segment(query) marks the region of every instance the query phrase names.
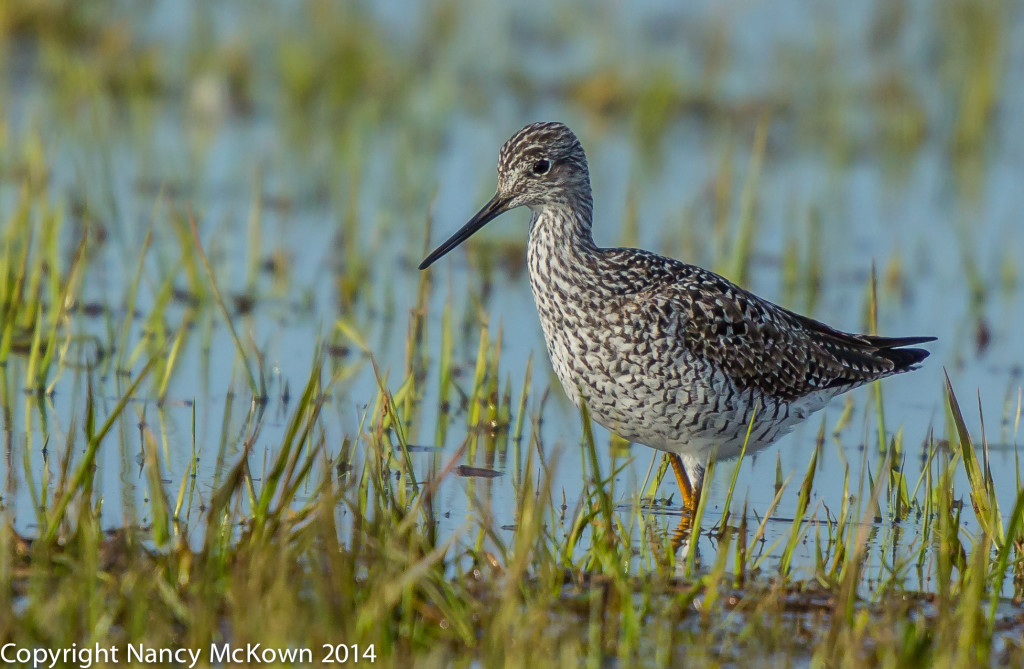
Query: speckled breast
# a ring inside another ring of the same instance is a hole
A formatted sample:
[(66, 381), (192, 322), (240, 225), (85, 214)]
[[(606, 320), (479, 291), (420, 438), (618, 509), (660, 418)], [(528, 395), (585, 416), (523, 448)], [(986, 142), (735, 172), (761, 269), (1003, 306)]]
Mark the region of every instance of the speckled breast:
[(752, 390), (737, 387), (715, 364), (692, 355), (680, 333), (678, 318), (659, 319), (630, 308), (629, 296), (616, 295), (589, 284), (586, 277), (571, 274), (564, 265), (530, 255), (531, 284), (552, 365), (567, 395), (578, 407), (583, 399), (595, 421), (626, 439), (662, 450), (704, 459), (714, 451), (719, 459), (738, 456), (754, 416), (748, 452), (765, 447), (809, 414), (825, 404), (824, 397), (788, 403)]

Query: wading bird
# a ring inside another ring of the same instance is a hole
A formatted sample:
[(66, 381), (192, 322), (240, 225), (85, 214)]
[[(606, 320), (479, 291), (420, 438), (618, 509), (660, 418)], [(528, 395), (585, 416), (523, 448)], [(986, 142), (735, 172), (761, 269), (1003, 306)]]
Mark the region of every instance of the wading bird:
[(595, 421), (624, 438), (667, 453), (689, 511), (696, 509), (708, 460), (738, 457), (749, 430), (748, 453), (765, 447), (840, 394), (867, 383), (915, 368), (929, 353), (909, 346), (935, 340), (931, 337), (889, 338), (844, 332), (771, 303), (708, 270), (639, 249), (597, 247), (592, 236), (593, 201), (586, 157), (581, 143), (564, 123), (544, 122), (528, 125), (513, 135), (500, 149), (496, 194), (481, 210), (419, 265), (424, 270), (503, 212), (522, 206), (531, 208), (528, 248), (529, 276), (551, 363), (567, 395), (578, 408), (583, 402)]

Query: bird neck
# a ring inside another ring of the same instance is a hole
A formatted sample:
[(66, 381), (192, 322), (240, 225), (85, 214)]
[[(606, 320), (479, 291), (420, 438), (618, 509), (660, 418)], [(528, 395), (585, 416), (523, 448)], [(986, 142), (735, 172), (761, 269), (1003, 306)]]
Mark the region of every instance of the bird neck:
[(549, 204), (534, 211), (528, 243), (528, 264), (531, 287), (550, 351), (553, 341), (563, 334), (556, 325), (566, 310), (595, 291), (601, 291), (601, 281), (599, 275), (600, 251), (593, 241), (591, 230), (591, 205), (588, 197), (585, 202), (578, 202), (567, 205)]
[(547, 204), (534, 210), (531, 221), (529, 244), (531, 253), (539, 253), (565, 258), (572, 256), (585, 256), (594, 254), (597, 250), (592, 234), (592, 198), (588, 193), (568, 201)]

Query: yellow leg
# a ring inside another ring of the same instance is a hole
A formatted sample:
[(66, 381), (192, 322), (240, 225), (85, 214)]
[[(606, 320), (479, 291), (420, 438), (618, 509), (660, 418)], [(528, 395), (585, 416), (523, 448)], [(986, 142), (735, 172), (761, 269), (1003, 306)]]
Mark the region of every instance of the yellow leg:
[(677, 454), (671, 453), (666, 453), (665, 456), (669, 461), (675, 474), (682, 495), (684, 508), (693, 513), (696, 509), (700, 494), (700, 490), (693, 487), (687, 474), (681, 459)]
[(681, 459), (677, 454), (666, 453), (666, 457), (671, 465), (679, 486), (683, 500), (683, 512), (680, 517), (680, 522), (672, 534), (671, 543), (674, 551), (678, 551), (681, 545), (690, 538), (693, 521), (702, 490), (692, 484)]

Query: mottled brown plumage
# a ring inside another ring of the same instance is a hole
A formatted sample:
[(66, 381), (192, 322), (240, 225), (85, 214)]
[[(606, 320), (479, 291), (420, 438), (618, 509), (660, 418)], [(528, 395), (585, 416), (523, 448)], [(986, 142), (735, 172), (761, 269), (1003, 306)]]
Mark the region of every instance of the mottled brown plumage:
[(856, 386), (905, 369), (923, 360), (928, 354), (926, 350), (898, 348), (934, 340), (930, 337), (886, 338), (842, 332), (820, 322), (797, 314), (758, 297), (713, 272), (660, 257), (649, 261), (646, 252), (631, 249), (609, 249), (606, 254), (626, 265), (649, 269), (632, 283), (634, 297), (629, 306), (639, 310), (652, 310), (652, 318), (667, 318), (669, 313), (683, 314), (683, 339), (695, 354), (715, 362), (743, 389), (751, 388), (793, 401), (815, 391)]

